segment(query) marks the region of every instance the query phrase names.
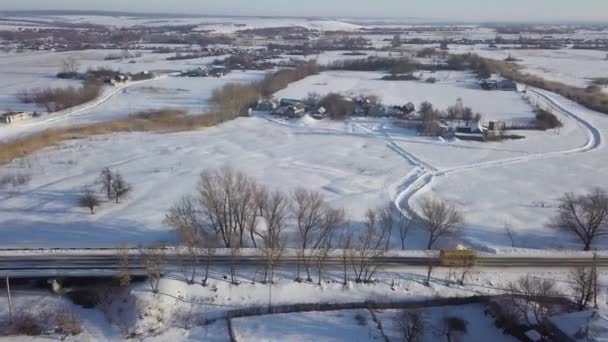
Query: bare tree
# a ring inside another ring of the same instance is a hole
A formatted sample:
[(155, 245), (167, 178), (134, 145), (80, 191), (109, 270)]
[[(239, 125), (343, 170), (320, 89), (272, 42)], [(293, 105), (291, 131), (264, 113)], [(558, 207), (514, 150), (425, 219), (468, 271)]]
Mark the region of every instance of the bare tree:
[(77, 74), (78, 73), (80, 68), (80, 64), (78, 60), (74, 57), (73, 56), (69, 56), (62, 61), (62, 69), (61, 71), (66, 74), (73, 75)]
[(202, 242), (203, 251), (205, 255), (205, 271), (203, 279), (201, 283), (203, 287), (207, 286), (208, 282), (211, 259), (216, 252), (216, 249), (219, 244), (215, 236), (211, 236), (207, 235)]
[(396, 315), (394, 322), (395, 327), (399, 333), (400, 340), (406, 342), (422, 342), (426, 328), (426, 323), (425, 318), (421, 312), (413, 310), (402, 310)]
[(267, 191), (262, 191), (259, 199), (260, 203), (259, 209), (265, 226), (264, 229), (257, 229), (253, 232), (263, 241), (259, 247), (265, 257), (266, 263), (265, 281), (269, 275), (271, 284), (273, 280), (273, 266), (281, 257), (284, 244), (283, 234), (286, 227), (290, 211), (290, 205), (289, 198), (281, 192), (277, 191), (271, 193)]
[[(463, 222), (463, 219), (461, 214), (455, 207), (440, 200), (436, 200), (429, 197), (425, 197), (418, 201), (418, 205), (420, 209), (420, 214), (419, 219), (421, 227), (428, 232), (429, 236), (427, 245), (427, 249), (431, 250), (438, 239), (447, 235), (452, 234), (456, 231), (457, 225)], [(426, 286), (430, 286), (430, 279), (433, 267), (431, 259), (430, 257), (425, 284)]]
[[(215, 232), (226, 247), (230, 248), (232, 243), (238, 243), (240, 247), (244, 245), (243, 236), (246, 230), (253, 231), (255, 224), (255, 183), (245, 175), (226, 165), (220, 169), (202, 172), (200, 177), (197, 200), (204, 217), (211, 228)], [(252, 242), (255, 242), (252, 235)]]
[(181, 246), (178, 246), (178, 255), (181, 261), (182, 272), (188, 284), (191, 285), (195, 283), (195, 279), (198, 262), (198, 251), (201, 244), (202, 238), (199, 231), (192, 226), (184, 227), (178, 230), (178, 236)]
[(436, 200), (429, 197), (423, 197), (418, 203), (420, 210), (420, 221), (422, 228), (428, 232), (429, 236), (427, 245), (427, 249), (431, 250), (438, 239), (446, 235), (454, 233), (456, 230), (458, 225), (463, 222), (463, 215), (454, 206), (440, 200)]
[(571, 193), (565, 194), (559, 201), (558, 215), (550, 222), (548, 226), (555, 229), (573, 233), (577, 236), (584, 246), (584, 251), (589, 251), (592, 243), (596, 238), (603, 236), (608, 235), (608, 195), (603, 189), (597, 188), (587, 194), (578, 196)]
[(115, 172), (111, 185), (112, 196), (116, 203), (119, 203), (120, 199), (126, 198), (132, 190), (131, 186), (124, 180), (121, 174)]
[[(299, 233), (300, 243), (299, 247), (302, 250), (298, 253), (303, 256), (307, 248), (311, 248), (315, 249), (325, 242), (328, 236), (333, 236), (333, 233), (344, 221), (345, 212), (341, 210), (331, 208), (324, 198), (319, 192), (306, 190), (302, 188), (298, 188), (292, 194), (294, 204), (292, 207), (292, 214), (296, 221)], [(307, 281), (311, 281), (309, 266), (306, 258), (301, 258), (307, 273)], [(298, 279), (300, 265), (298, 263)]]
[(436, 335), (441, 336), (445, 336), (447, 342), (451, 342), (454, 337), (459, 342), (460, 338), (467, 333), (468, 329), (468, 322), (464, 319), (459, 317), (445, 316), (445, 314), (443, 318), (440, 323), (440, 324), (435, 331)]
[(592, 268), (581, 267), (575, 269), (570, 272), (568, 277), (570, 288), (576, 301), (577, 306), (579, 311), (584, 310), (592, 299), (594, 295), (595, 291), (594, 287), (596, 274)]
[(379, 226), (377, 222), (377, 216), (374, 211), (368, 210), (366, 217), (366, 229), (354, 239), (349, 258), (355, 274), (355, 281), (359, 283), (370, 283), (378, 268), (378, 265), (375, 259), (384, 255), (385, 251), (384, 247), (386, 246), (385, 242), (386, 234)]
[(343, 270), (343, 285), (346, 286), (348, 281), (348, 266), (350, 260), (353, 236), (352, 230), (350, 229), (350, 225), (345, 225), (340, 235), (339, 245), (341, 250), (341, 255)]
[(240, 285), (237, 279), (236, 268), (236, 260), (241, 254), (241, 249), (240, 240), (237, 235), (233, 232), (233, 237), (229, 239), (231, 240), (230, 247), (230, 276), (231, 284), (236, 285)]
[(389, 249), (390, 242), (392, 235), (393, 230), (399, 216), (402, 216), (399, 211), (394, 202), (390, 201), (383, 206), (377, 209), (378, 215), (378, 220), (382, 231), (385, 236), (385, 244), (384, 248)]
[(402, 250), (405, 250), (405, 241), (408, 235), (410, 226), (411, 224), (411, 220), (408, 216), (401, 214), (400, 214), (397, 221), (397, 225), (399, 229), (399, 235), (401, 243), (401, 246)]
[(130, 255), (129, 250), (126, 246), (122, 246), (118, 248), (119, 266), (120, 266), (119, 273), (119, 283), (121, 287), (128, 287), (131, 281), (130, 270)]
[(198, 208), (196, 199), (190, 196), (185, 196), (172, 207), (163, 222), (176, 230), (180, 239), (183, 244), (185, 249), (183, 254), (185, 270), (190, 270), (190, 283), (194, 283), (194, 277), (198, 264), (199, 250), (205, 255), (205, 271), (202, 285), (207, 286), (211, 258), (215, 253), (215, 249), (220, 246), (215, 233), (206, 231), (205, 224)]
[(149, 283), (153, 292), (158, 294), (159, 288), (160, 280), (163, 274), (163, 269), (166, 262), (166, 247), (156, 247), (154, 248), (150, 248), (140, 251), (140, 254), (143, 259)]
[(99, 198), (97, 196), (94, 191), (93, 191), (89, 189), (85, 189), (83, 193), (79, 198), (78, 201), (78, 205), (81, 207), (88, 208), (90, 211), (90, 215), (94, 214), (94, 212), (95, 208), (99, 206), (100, 204)]
[(543, 330), (546, 318), (554, 312), (555, 308), (551, 300), (560, 295), (555, 287), (555, 281), (551, 279), (543, 279), (532, 276), (528, 274), (511, 283), (508, 285), (511, 301), (520, 318), (524, 319), (530, 325), (538, 325)]
[(504, 225), (505, 232), (510, 240), (512, 248), (513, 247), (515, 247), (515, 242), (514, 235), (513, 233), (511, 224), (508, 222), (507, 221)]
[(110, 200), (112, 199), (112, 192), (113, 174), (109, 168), (104, 168), (101, 172), (99, 177), (99, 181), (101, 185), (101, 190), (106, 193), (107, 199)]

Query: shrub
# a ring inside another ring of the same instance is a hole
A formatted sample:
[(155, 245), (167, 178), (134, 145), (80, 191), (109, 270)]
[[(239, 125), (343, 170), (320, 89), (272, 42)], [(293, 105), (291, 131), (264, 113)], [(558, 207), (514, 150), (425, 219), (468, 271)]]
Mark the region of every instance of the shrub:
[(31, 180), (32, 178), (30, 174), (22, 174), (21, 173), (17, 174), (7, 175), (0, 177), (0, 189), (4, 188), (9, 185), (10, 185), (15, 188), (15, 187), (22, 186), (28, 184)]
[(602, 77), (600, 78), (594, 78), (593, 80), (593, 84), (600, 86), (608, 86), (608, 77)]
[(329, 93), (324, 97), (320, 100), (319, 104), (324, 107), (327, 111), (328, 116), (333, 119), (343, 119), (351, 116), (354, 111), (355, 107), (354, 103), (345, 98), (341, 95), (336, 93)]
[(358, 325), (363, 326), (367, 325), (367, 318), (363, 315), (359, 313), (355, 315), (355, 319)]
[(37, 318), (30, 314), (23, 314), (16, 317), (13, 323), (12, 328), (12, 333), (18, 335), (34, 336), (38, 336), (42, 335), (44, 331), (44, 327), (42, 326)]
[(271, 96), (278, 91), (287, 87), (290, 83), (298, 81), (310, 76), (315, 75), (319, 73), (319, 66), (314, 62), (308, 62), (310, 63), (305, 63), (293, 69), (284, 69), (272, 74), (267, 75), (264, 80), (263, 80), (256, 85), (261, 95), (265, 97)]
[(59, 111), (85, 103), (93, 100), (99, 96), (101, 92), (101, 84), (97, 82), (85, 82), (85, 84), (79, 88), (70, 87), (62, 88), (52, 88), (28, 90), (21, 91), (17, 96), (19, 100), (25, 103), (34, 103), (38, 106), (46, 109), (49, 113)]
[(393, 74), (382, 77), (382, 80), (405, 81), (412, 81), (418, 80), (420, 79), (410, 73), (407, 74)]
[(53, 319), (55, 322), (56, 327), (55, 332), (62, 335), (67, 336), (74, 336), (78, 335), (82, 332), (82, 328), (80, 318), (72, 311), (64, 310), (60, 310), (55, 313)]
[(387, 71), (393, 74), (410, 73), (419, 68), (419, 64), (407, 57), (397, 58), (369, 56), (371, 57), (363, 59), (342, 60), (333, 62), (329, 67), (331, 69), (357, 71)]
[(544, 130), (551, 129), (563, 126), (562, 122), (552, 113), (546, 110), (539, 108), (535, 108), (535, 126), (539, 129)]

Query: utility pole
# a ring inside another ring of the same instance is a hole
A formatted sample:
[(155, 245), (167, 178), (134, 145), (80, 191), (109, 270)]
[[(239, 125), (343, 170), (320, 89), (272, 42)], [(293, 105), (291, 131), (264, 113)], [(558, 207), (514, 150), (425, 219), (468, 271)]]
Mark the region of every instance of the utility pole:
[(269, 265), (269, 274), (270, 278), (268, 284), (269, 282), (269, 288), (268, 311), (269, 315), (271, 313), (272, 299), (272, 262), (270, 262)]
[(9, 277), (10, 276), (6, 275), (5, 278), (7, 292), (9, 311), (9, 316), (10, 324), (13, 324), (12, 302), (10, 287), (10, 284)]
[(597, 279), (598, 281), (597, 264), (597, 250), (595, 250), (593, 256), (593, 270), (592, 272), (593, 276), (594, 296), (594, 309), (598, 309), (597, 297), (598, 295), (598, 284)]

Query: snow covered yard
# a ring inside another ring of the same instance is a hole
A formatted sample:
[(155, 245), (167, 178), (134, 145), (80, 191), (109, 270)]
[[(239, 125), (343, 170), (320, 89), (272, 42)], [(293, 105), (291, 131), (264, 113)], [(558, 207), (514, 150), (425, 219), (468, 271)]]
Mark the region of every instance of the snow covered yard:
[[(228, 329), (224, 318), (226, 310), (268, 305), (269, 288), (268, 284), (252, 283), (254, 270), (241, 268), (237, 271), (242, 284), (235, 286), (222, 278), (228, 269), (213, 267), (209, 287), (202, 287), (200, 273), (196, 280), (198, 284), (186, 285), (178, 271), (170, 272), (161, 282), (158, 294), (152, 293), (147, 282), (131, 284), (129, 291), (115, 296), (95, 309), (84, 309), (73, 304), (65, 298), (42, 291), (14, 289), (13, 302), (20, 312), (37, 313), (49, 308), (60, 308), (79, 314), (83, 333), (66, 340), (71, 341), (120, 341), (130, 334), (143, 341), (229, 341)], [(494, 269), (472, 270), (463, 286), (455, 285), (447, 286), (446, 280), (459, 270), (438, 268), (434, 270), (429, 288), (422, 284), (426, 269), (404, 269), (383, 270), (378, 274), (379, 282), (374, 284), (357, 284), (350, 282), (346, 288), (341, 283), (341, 271), (327, 271), (322, 285), (294, 282), (294, 269), (277, 271), (276, 282), (272, 287), (272, 305), (312, 303), (362, 303), (366, 301), (388, 302), (393, 301), (421, 301), (431, 299), (503, 294), (509, 283), (530, 272), (536, 278), (556, 280), (556, 289), (566, 295), (571, 294), (566, 270), (526, 269)], [(339, 310), (341, 311), (282, 314), (233, 319), (232, 323), (238, 341), (275, 341), (284, 339), (290, 341), (309, 341), (313, 335), (326, 340), (367, 340), (380, 338), (380, 331), (367, 310)], [(426, 342), (444, 338), (434, 336), (444, 316), (463, 317), (467, 322), (467, 341), (484, 341), (484, 337), (506, 341), (514, 341), (494, 327), (492, 319), (484, 315), (482, 305), (464, 305), (423, 309), (429, 327)], [(376, 318), (382, 323), (383, 331), (392, 340), (398, 335), (393, 324), (396, 310), (375, 311)], [(0, 320), (7, 317), (9, 309), (3, 293), (0, 297)], [(606, 298), (604, 293), (598, 298), (601, 310), (606, 309)], [(607, 283), (606, 277), (600, 273), (599, 284), (603, 289)], [(215, 318), (213, 324), (205, 325), (205, 320)], [(43, 338), (32, 338), (28, 341), (43, 341)]]
[[(444, 340), (446, 337), (441, 335), (441, 331), (443, 327), (443, 320), (446, 318), (454, 317), (463, 319), (466, 323), (466, 328), (467, 332), (461, 336), (461, 341), (474, 342), (483, 342), (487, 341), (500, 342), (514, 342), (519, 340), (509, 335), (504, 335), (494, 324), (494, 319), (484, 314), (485, 306), (481, 304), (470, 304), (470, 305), (435, 307), (423, 309), (419, 310), (425, 322), (425, 330), (422, 341), (428, 342)], [(398, 329), (395, 323), (399, 310), (385, 310), (375, 314), (382, 323), (384, 332), (390, 341), (398, 341), (403, 338)]]
[(358, 310), (347, 310), (324, 312), (314, 312), (291, 314), (281, 314), (244, 318), (233, 319), (232, 323), (236, 339), (240, 342), (275, 341), (293, 342), (318, 340), (323, 341), (368, 341), (381, 340), (381, 335), (368, 310), (360, 309)]

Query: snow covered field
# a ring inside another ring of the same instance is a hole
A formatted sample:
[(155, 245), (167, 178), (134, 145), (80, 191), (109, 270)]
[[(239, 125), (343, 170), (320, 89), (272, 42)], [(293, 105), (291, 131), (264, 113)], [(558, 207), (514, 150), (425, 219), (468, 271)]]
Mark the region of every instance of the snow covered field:
[[(416, 136), (414, 132), (396, 127), (387, 119), (354, 119), (350, 122), (320, 121), (309, 118), (283, 121), (262, 116), (241, 119), (201, 131), (170, 134), (119, 134), (69, 142), (2, 167), (0, 175), (29, 174), (33, 180), (22, 188), (5, 190), (0, 208), (3, 212), (0, 222), (9, 231), (2, 243), (3, 247), (49, 247), (115, 246), (122, 243), (135, 244), (174, 240), (174, 236), (161, 222), (169, 207), (182, 196), (191, 192), (200, 171), (229, 164), (271, 187), (289, 191), (300, 186), (322, 191), (334, 206), (346, 208), (352, 220), (360, 221), (367, 209), (393, 199), (403, 207), (415, 207), (416, 198), (428, 192), (453, 202), (464, 211), (466, 219), (462, 235), (456, 240), (441, 242), (439, 246), (449, 247), (459, 243), (482, 250), (493, 251), (512, 247), (504, 228), (508, 223), (515, 233), (516, 247), (537, 249), (558, 248), (579, 249), (572, 238), (550, 239), (555, 234), (543, 225), (554, 212), (553, 203), (562, 193), (605, 184), (606, 162), (601, 156), (604, 148), (602, 137), (608, 125), (608, 117), (594, 113), (555, 95), (546, 98), (529, 91), (534, 101), (547, 105), (550, 99), (567, 110), (559, 115), (565, 126), (558, 132), (521, 132), (527, 139), (492, 143), (441, 140)], [(135, 188), (131, 198), (119, 205), (105, 204), (95, 216), (88, 215), (74, 205), (82, 187), (91, 186), (104, 166), (120, 171)], [(318, 81), (348, 86), (347, 79), (356, 82), (360, 73), (324, 73), (293, 84), (277, 96), (301, 96), (306, 84), (314, 88)], [(485, 92), (464, 88), (472, 96), (465, 104), (478, 102), (491, 110), (493, 101), (484, 97), (494, 97), (506, 106), (531, 111), (517, 93)], [(112, 108), (124, 110), (135, 93), (151, 91), (143, 84), (117, 96), (93, 112), (111, 116)], [(380, 89), (371, 85), (379, 82), (372, 73), (362, 73), (366, 77), (353, 87), (356, 91)], [(425, 234), (416, 230), (407, 239), (407, 248), (422, 248)], [(395, 87), (383, 92), (388, 98), (398, 99), (399, 94), (409, 94), (401, 85), (416, 82), (396, 82)], [(508, 112), (500, 106), (491, 113), (504, 119)], [(457, 84), (447, 82), (445, 86), (460, 90)]]
[[(261, 119), (241, 119), (207, 130), (173, 134), (120, 134), (70, 142), (59, 147), (46, 150), (2, 168), (2, 174), (26, 173), (32, 175), (32, 183), (13, 194), (4, 191), (2, 195), (0, 224), (8, 229), (9, 240), (3, 240), (2, 247), (15, 246), (27, 247), (57, 245), (66, 246), (134, 244), (172, 239), (172, 234), (162, 222), (164, 216), (173, 203), (184, 195), (191, 193), (201, 171), (229, 164), (273, 188), (289, 191), (299, 186), (320, 190), (326, 194), (333, 205), (346, 208), (355, 220), (362, 218), (365, 210), (389, 200), (389, 194), (411, 167), (409, 162), (380, 141), (346, 137), (338, 139), (332, 136), (311, 137)], [(91, 186), (104, 166), (120, 171), (133, 186), (134, 191), (130, 199), (119, 205), (107, 204), (95, 215), (91, 216), (75, 207), (75, 201), (83, 186)]]

